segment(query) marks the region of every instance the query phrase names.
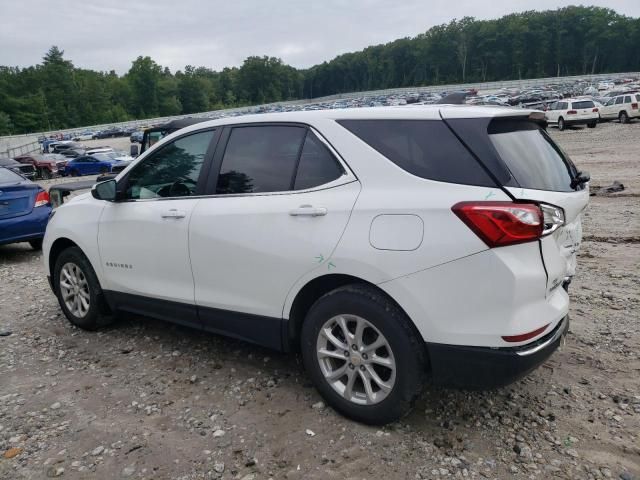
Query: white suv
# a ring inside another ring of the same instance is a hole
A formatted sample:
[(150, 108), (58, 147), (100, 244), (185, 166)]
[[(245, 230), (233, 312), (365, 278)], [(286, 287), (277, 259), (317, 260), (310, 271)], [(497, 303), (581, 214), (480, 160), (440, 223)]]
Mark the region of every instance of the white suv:
[(69, 321), (91, 331), (110, 321), (119, 312), (142, 314), (241, 339), (283, 351), (300, 350), (309, 375), (328, 403), (344, 414), (367, 423), (386, 423), (406, 413), (421, 389), (425, 373), (437, 384), (488, 388), (513, 382), (540, 364), (554, 351), (568, 327), (569, 298), (565, 289), (575, 270), (576, 253), (581, 241), (581, 213), (588, 203), (587, 175), (580, 172), (545, 133), (542, 113), (519, 109), (438, 105), (429, 107), (329, 110), (258, 115), (202, 122), (167, 136), (118, 175), (58, 208), (49, 223), (44, 241), (44, 260), (53, 290)]
[(622, 123), (626, 124), (631, 119), (640, 118), (640, 93), (625, 93), (614, 97), (607, 101), (600, 109), (600, 116), (602, 120), (610, 120), (617, 119)]
[(562, 131), (568, 126), (577, 125), (587, 125), (588, 128), (596, 128), (599, 118), (599, 110), (592, 99), (567, 99), (559, 100), (550, 105), (545, 114), (548, 124), (557, 125), (558, 129)]

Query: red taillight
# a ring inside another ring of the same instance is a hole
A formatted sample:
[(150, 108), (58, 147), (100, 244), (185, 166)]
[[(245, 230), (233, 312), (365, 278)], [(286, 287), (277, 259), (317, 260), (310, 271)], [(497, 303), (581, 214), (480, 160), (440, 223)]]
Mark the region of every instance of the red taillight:
[(578, 112), (575, 110), (571, 110), (567, 111), (568, 116), (569, 115), (573, 114), (577, 114)]
[(638, 109), (638, 103), (632, 103), (631, 106), (632, 109)]
[(548, 324), (535, 330), (530, 332), (518, 335), (508, 336), (502, 336), (502, 339), (507, 342), (520, 342), (528, 340), (533, 338), (537, 336), (543, 332), (550, 325)]
[(597, 113), (599, 111), (598, 108), (594, 108), (593, 107), (592, 112)]
[(544, 217), (541, 209), (538, 205), (531, 203), (523, 203), (480, 201), (478, 202), (460, 202), (452, 207), (452, 211), (491, 248), (496, 247), (521, 243), (535, 240), (541, 237), (544, 229)]
[(50, 197), (47, 191), (42, 191), (37, 194), (35, 201), (34, 207), (38, 207), (48, 205), (50, 202)]

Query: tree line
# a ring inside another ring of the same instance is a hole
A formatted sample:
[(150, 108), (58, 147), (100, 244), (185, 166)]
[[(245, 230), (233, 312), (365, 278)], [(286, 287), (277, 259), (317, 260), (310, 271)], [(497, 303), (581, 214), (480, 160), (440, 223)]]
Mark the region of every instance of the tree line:
[(419, 35), (345, 54), (308, 69), (296, 69), (277, 58), (250, 56), (239, 66), (216, 71), (209, 68), (189, 66), (173, 73), (147, 56), (135, 59), (128, 72), (121, 76), (112, 71), (100, 72), (75, 67), (55, 45), (45, 55), (41, 64), (25, 68), (0, 66), (0, 134), (33, 132), (197, 112), (303, 98), (312, 98), (340, 93), (400, 87), (630, 71), (640, 71), (640, 19), (621, 15), (610, 9), (594, 7), (568, 7), (557, 10), (539, 12), (531, 11), (508, 15), (495, 20), (477, 20), (467, 17), (434, 27)]

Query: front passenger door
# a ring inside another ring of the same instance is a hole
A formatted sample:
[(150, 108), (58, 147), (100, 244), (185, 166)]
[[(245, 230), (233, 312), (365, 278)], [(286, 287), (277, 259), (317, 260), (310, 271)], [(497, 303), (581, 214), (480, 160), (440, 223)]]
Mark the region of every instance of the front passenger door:
[(215, 148), (216, 131), (208, 130), (184, 135), (151, 153), (134, 166), (127, 176), (118, 182), (118, 190), (123, 190), (126, 198), (122, 201), (107, 203), (100, 218), (98, 240), (103, 270), (107, 281), (105, 288), (116, 304), (122, 310), (146, 314), (193, 326), (199, 326), (194, 304), (194, 285), (189, 256), (188, 227), (192, 214), (204, 187), (206, 168)]

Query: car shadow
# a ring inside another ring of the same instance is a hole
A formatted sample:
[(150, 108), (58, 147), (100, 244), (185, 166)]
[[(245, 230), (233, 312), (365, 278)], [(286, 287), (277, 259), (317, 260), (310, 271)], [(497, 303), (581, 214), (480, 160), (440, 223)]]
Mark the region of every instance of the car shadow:
[(34, 259), (34, 257), (41, 255), (41, 251), (34, 251), (28, 243), (16, 243), (12, 244), (0, 245), (0, 263), (7, 264), (19, 264), (26, 263)]

